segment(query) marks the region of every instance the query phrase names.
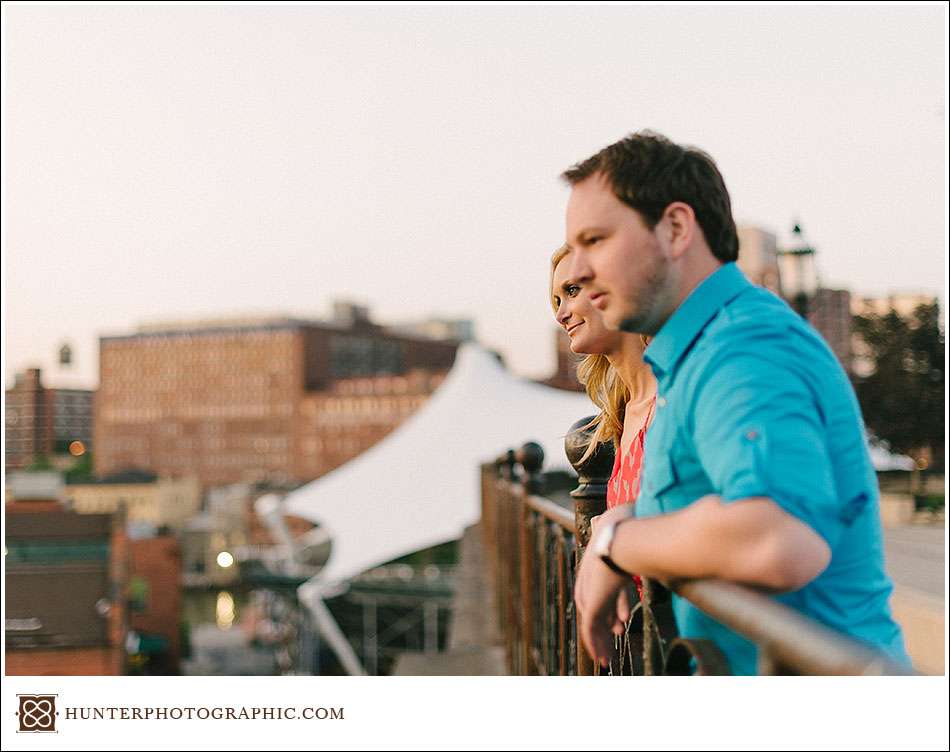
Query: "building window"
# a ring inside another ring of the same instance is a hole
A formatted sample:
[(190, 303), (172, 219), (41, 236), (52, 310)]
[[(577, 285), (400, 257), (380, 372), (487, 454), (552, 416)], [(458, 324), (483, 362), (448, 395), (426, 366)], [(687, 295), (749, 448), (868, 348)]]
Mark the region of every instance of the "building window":
[(384, 373), (389, 374), (401, 373), (404, 369), (402, 348), (399, 342), (367, 337), (345, 336), (335, 336), (330, 339), (330, 372), (336, 379), (354, 376), (366, 376)]

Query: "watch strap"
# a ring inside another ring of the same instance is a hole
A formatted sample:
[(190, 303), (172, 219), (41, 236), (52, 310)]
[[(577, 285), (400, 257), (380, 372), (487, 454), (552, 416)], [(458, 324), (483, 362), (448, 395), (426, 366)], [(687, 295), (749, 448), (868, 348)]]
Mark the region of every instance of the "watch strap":
[(609, 568), (616, 573), (626, 578), (631, 578), (634, 576), (621, 568), (606, 554), (600, 554), (601, 561)]
[(615, 522), (610, 526), (609, 531), (605, 537), (607, 538), (599, 548), (598, 554), (600, 558), (609, 569), (622, 576), (630, 579), (634, 576), (622, 569), (610, 556), (610, 551), (617, 529), (622, 523), (632, 519), (633, 515)]

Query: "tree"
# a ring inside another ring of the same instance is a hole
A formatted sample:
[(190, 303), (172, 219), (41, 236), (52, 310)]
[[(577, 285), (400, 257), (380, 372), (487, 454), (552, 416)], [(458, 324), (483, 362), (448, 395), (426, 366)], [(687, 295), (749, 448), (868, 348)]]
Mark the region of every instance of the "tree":
[(884, 315), (854, 316), (854, 330), (866, 346), (871, 367), (867, 375), (855, 377), (855, 386), (867, 426), (877, 437), (886, 441), (894, 451), (910, 455), (918, 460), (925, 459), (942, 462), (944, 445), (944, 420), (945, 378), (944, 367), (945, 337), (939, 322), (939, 307), (936, 303), (919, 305), (910, 316), (903, 317), (893, 310)]

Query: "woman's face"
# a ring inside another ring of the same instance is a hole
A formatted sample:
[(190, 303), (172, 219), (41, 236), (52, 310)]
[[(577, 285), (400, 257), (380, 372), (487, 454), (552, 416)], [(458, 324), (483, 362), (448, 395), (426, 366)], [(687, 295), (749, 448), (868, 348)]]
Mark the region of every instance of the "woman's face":
[(601, 313), (593, 307), (585, 290), (579, 285), (566, 277), (570, 266), (562, 259), (554, 269), (552, 296), (556, 308), (555, 317), (559, 325), (567, 331), (571, 341), (571, 351), (577, 354), (605, 355), (618, 350), (620, 345), (621, 332), (606, 330)]

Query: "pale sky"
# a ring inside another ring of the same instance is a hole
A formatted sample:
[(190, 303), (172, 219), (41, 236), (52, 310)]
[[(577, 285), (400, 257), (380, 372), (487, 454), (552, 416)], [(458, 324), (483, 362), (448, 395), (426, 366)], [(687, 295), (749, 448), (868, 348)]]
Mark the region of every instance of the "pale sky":
[(146, 321), (280, 312), (317, 317), (328, 315), (332, 299), (343, 296), (368, 304), (379, 323), (436, 315), (472, 318), (482, 342), (501, 351), (516, 374), (546, 376), (554, 366), (554, 328), (547, 296), (548, 259), (562, 240), (567, 189), (557, 178), (562, 170), (629, 132), (649, 127), (710, 152), (723, 171), (738, 222), (762, 226), (783, 236), (798, 216), (816, 249), (823, 282), (864, 294), (922, 290), (945, 298), (947, 174), (947, 6), (610, 6), (606, 7), (28, 6), (4, 5), (3, 113), (5, 381), (27, 365), (40, 365), (54, 378), (55, 353), (68, 340), (78, 355), (72, 380), (96, 384), (98, 335), (127, 332)]

